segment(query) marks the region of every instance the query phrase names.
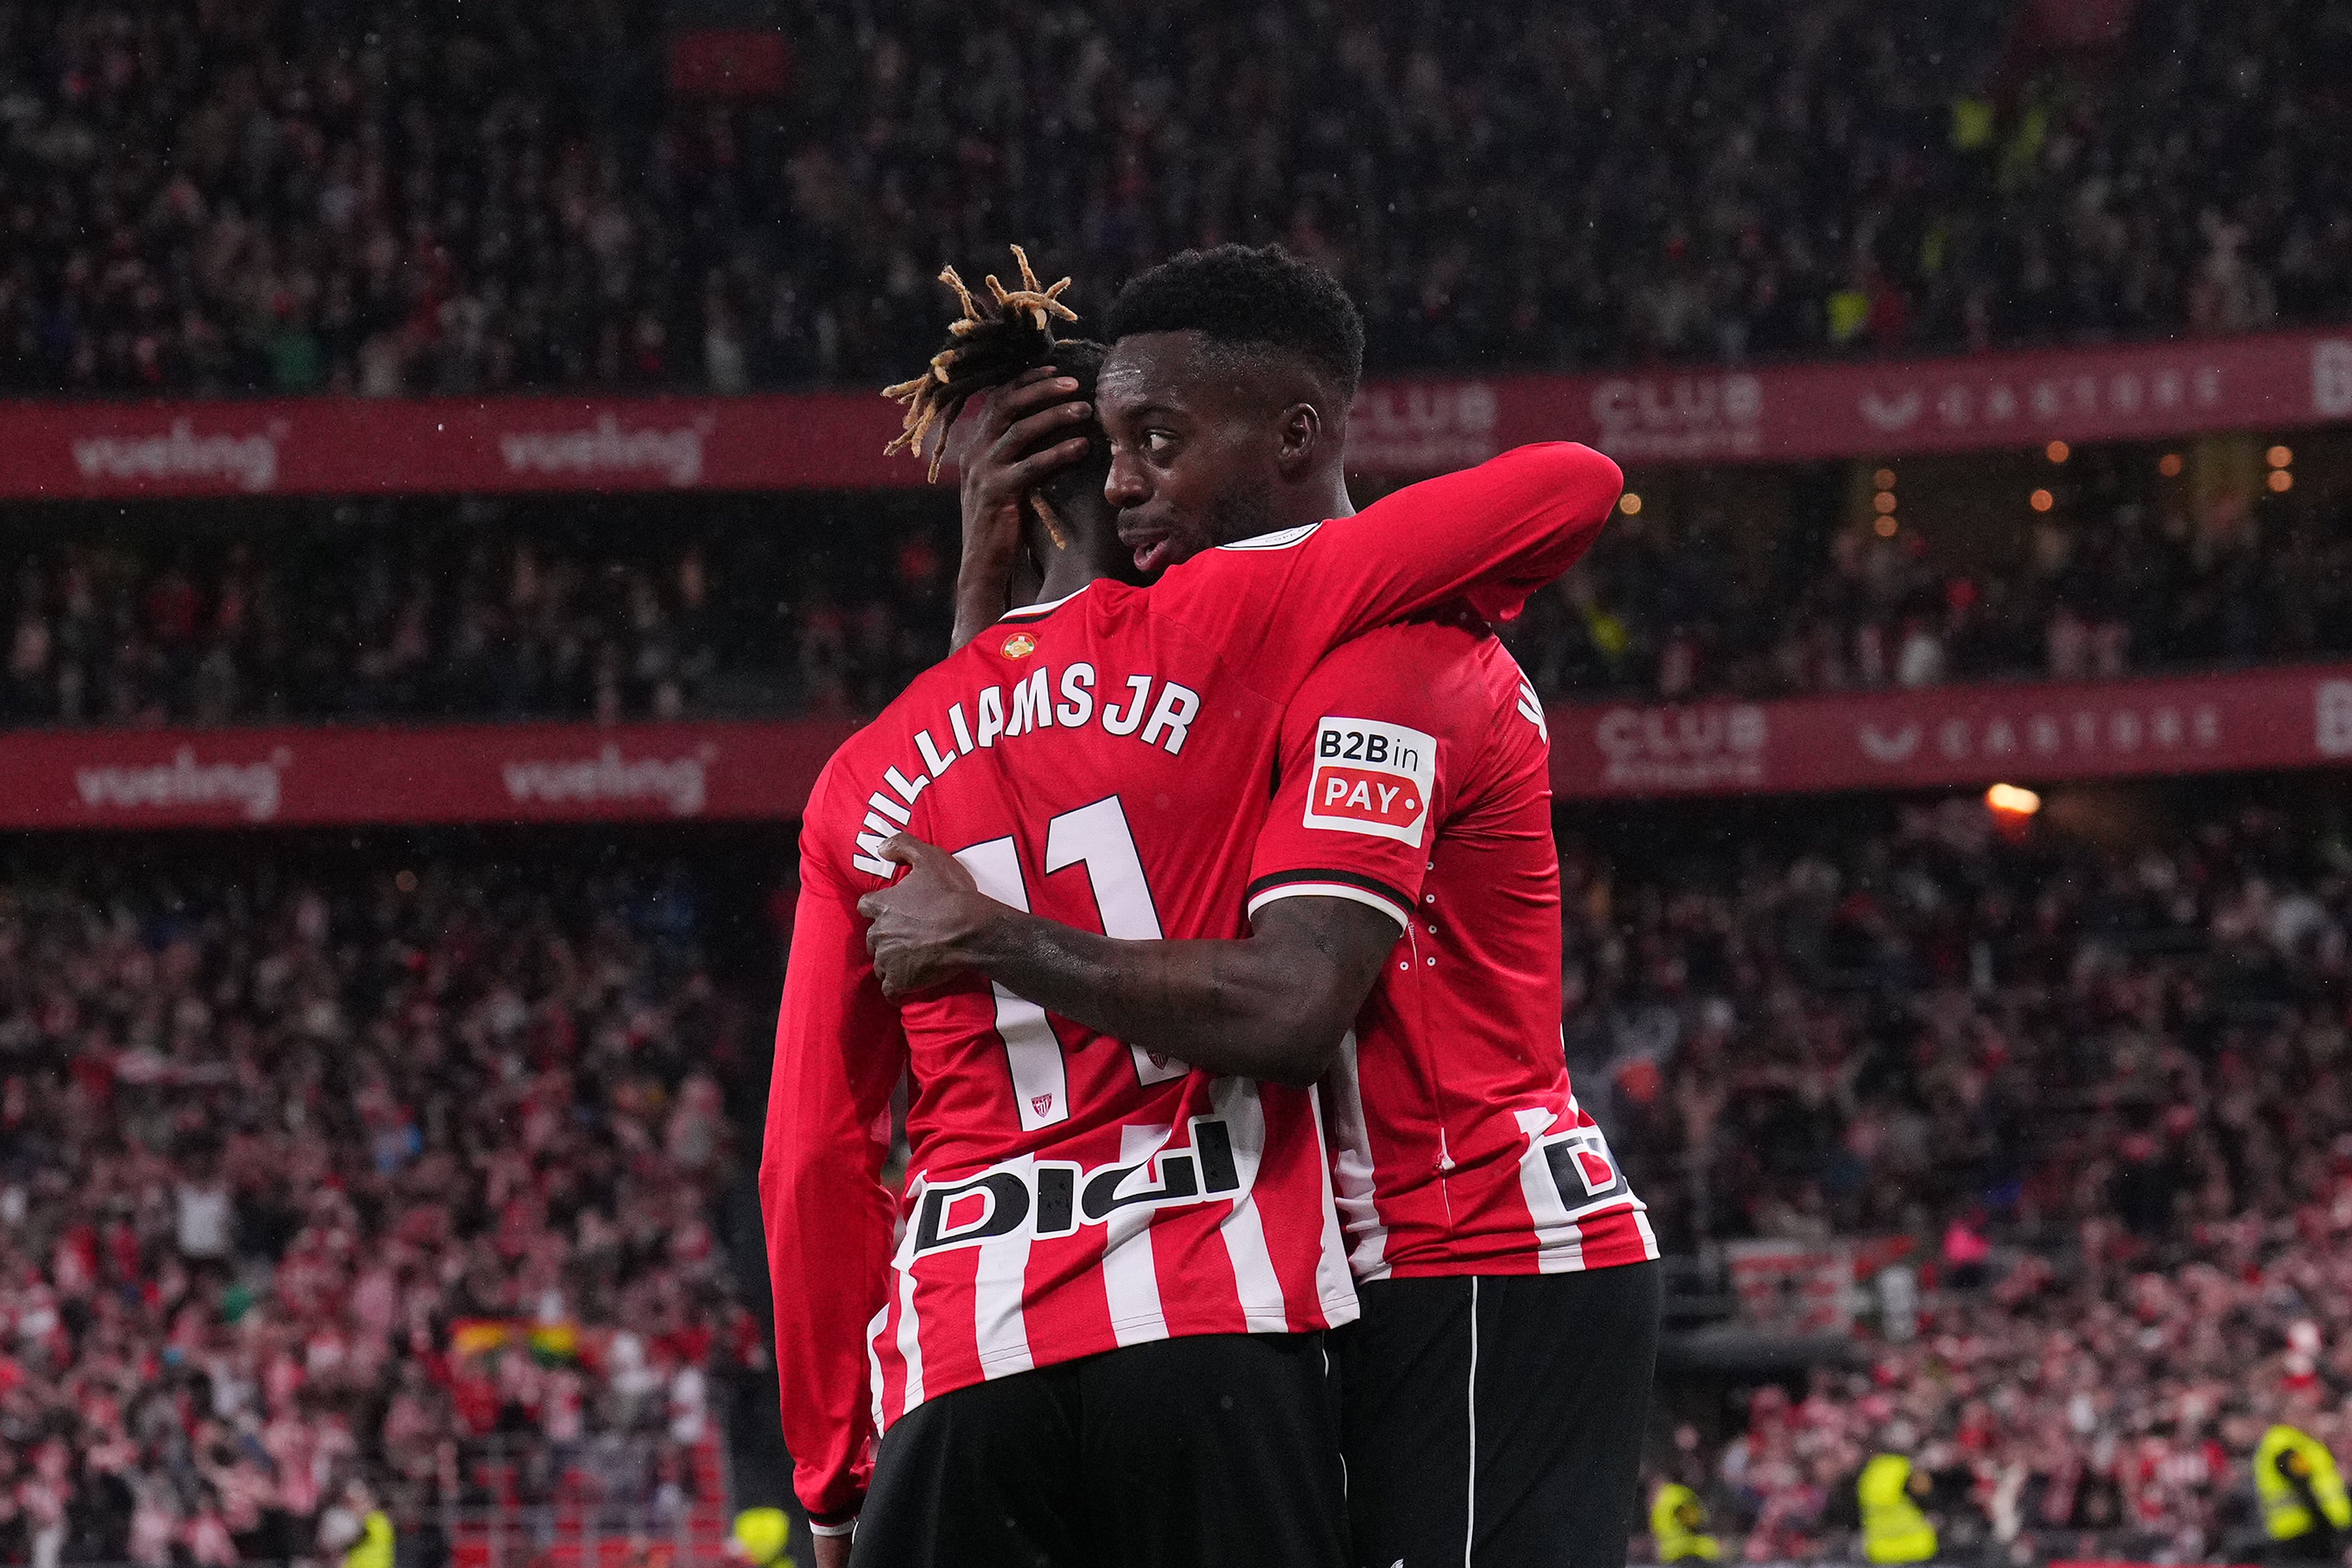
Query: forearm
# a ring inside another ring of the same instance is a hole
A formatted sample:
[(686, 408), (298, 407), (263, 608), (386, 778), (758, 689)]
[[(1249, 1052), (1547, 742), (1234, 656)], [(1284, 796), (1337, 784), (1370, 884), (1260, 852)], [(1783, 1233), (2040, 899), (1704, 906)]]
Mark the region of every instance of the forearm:
[(984, 923), (967, 948), (973, 966), (1027, 1000), (1122, 1041), (1221, 1074), (1296, 1083), (1312, 1082), (1326, 1068), (1355, 1005), (1286, 952), (1252, 940), (1133, 942), (1087, 932), (1006, 908)]

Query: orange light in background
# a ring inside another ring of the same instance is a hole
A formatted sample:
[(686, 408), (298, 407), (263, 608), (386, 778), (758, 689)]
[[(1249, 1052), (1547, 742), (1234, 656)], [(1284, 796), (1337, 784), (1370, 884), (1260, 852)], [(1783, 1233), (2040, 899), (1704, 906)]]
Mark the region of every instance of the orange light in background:
[(1874, 476), (1874, 484), (1876, 489), (1883, 491), (1893, 489), (1896, 483), (1896, 476), (1894, 469), (1886, 468), (1880, 468)]
[(1898, 500), (1893, 492), (1882, 492), (1874, 498), (1874, 503), (1876, 510), (1883, 514), (1891, 513), (1898, 509)]
[(1628, 516), (1637, 515), (1641, 510), (1643, 502), (1638, 493), (1628, 491), (1621, 496), (1618, 505), (1622, 513)]
[(2048, 489), (2035, 489), (2029, 498), (2030, 504), (2033, 510), (2039, 512), (2046, 512), (2052, 510), (2054, 505), (2054, 497)]
[(2284, 468), (2272, 470), (2268, 478), (2268, 487), (2273, 493), (2284, 493), (2293, 488), (2294, 478), (2291, 472)]
[(2178, 478), (2182, 471), (2184, 465), (2182, 457), (2179, 452), (2163, 454), (2158, 465), (2159, 473), (2166, 478)]
[(1882, 515), (1876, 519), (1874, 524), (1874, 529), (1878, 537), (1890, 539), (1895, 536), (1899, 530), (1899, 522), (1894, 515)]
[(2028, 816), (2037, 813), (2042, 807), (2041, 796), (2033, 791), (2002, 783), (1996, 783), (1988, 789), (1985, 797), (1986, 805), (1996, 814), (2011, 816)]
[(2284, 445), (2277, 445), (2269, 448), (2265, 456), (2270, 466), (2275, 468), (2284, 468), (2292, 465), (2294, 455), (2292, 449)]
[(2068, 444), (2063, 440), (2053, 440), (2045, 447), (2045, 455), (2048, 460), (2054, 464), (2065, 463), (2071, 455), (2071, 449)]

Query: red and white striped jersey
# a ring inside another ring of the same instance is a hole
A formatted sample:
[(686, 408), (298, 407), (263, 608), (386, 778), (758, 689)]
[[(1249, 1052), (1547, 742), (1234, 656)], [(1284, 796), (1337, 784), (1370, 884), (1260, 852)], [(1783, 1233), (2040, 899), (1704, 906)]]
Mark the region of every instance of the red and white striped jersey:
[[(1466, 591), (1499, 610), (1569, 566), (1598, 530), (1621, 488), (1615, 466), (1580, 446), (1526, 447), (1474, 469), (1394, 493), (1357, 516), (1203, 552), (1143, 590), (1107, 582), (1009, 617), (923, 676), (834, 756), (814, 788), (802, 831), (802, 888), (781, 1016), (761, 1175), (786, 1433), (803, 1502), (824, 1523), (856, 1511), (872, 1435), (925, 1399), (985, 1379), (1178, 1334), (1316, 1330), (1355, 1314), (1313, 1091), (1213, 1077), (1093, 1034), (978, 979), (895, 1005), (879, 993), (855, 901), (896, 874), (877, 851), (901, 828), (954, 853), (994, 899), (1125, 939), (1239, 936), (1250, 850), (1264, 819), (1282, 710), (1325, 651), (1371, 626)], [(904, 1069), (911, 1078), (908, 1183), (895, 1201), (880, 1184), (893, 1089)]]
[(1276, 799), (1255, 851), (1248, 909), (1297, 895), (1350, 898), (1387, 912), (1404, 931), (1323, 1089), (1338, 1197), (1357, 1278), (1555, 1272), (1622, 1265), (1658, 1257), (1643, 1206), (1622, 1178), (1602, 1132), (1577, 1104), (1566, 1069), (1560, 1031), (1562, 937), (1544, 712), (1517, 664), (1479, 616), (1459, 610), (1371, 632), (1327, 657), (1292, 701), (1284, 720)]

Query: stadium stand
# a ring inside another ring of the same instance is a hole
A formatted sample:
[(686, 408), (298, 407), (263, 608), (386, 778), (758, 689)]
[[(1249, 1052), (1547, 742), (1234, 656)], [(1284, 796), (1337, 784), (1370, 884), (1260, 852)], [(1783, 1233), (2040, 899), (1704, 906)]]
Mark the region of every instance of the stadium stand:
[[(320, 1559), (365, 1485), (396, 1519), (404, 1568), (618, 1568), (713, 1562), (740, 1484), (726, 1414), (767, 1363), (756, 1242), (730, 1228), (760, 1110), (780, 929), (722, 963), (709, 878), (757, 908), (790, 877), (782, 830), (834, 730), (878, 708), (945, 645), (957, 532), (949, 493), (757, 490), (870, 481), (745, 452), (831, 442), (936, 346), (939, 268), (1021, 238), (1091, 315), (1122, 278), (1191, 243), (1276, 239), (1339, 273), (1369, 317), (1365, 491), (1580, 419), (1647, 495), (1507, 635), (1551, 717), (1564, 854), (1569, 1056), (1676, 1267), (1678, 1328), (1759, 1331), (1727, 1363), (1685, 1331), (1652, 1468), (1696, 1485), (1746, 1561), (1848, 1561), (1855, 1470), (1890, 1444), (1917, 1458), (1951, 1557), (2245, 1563), (2264, 1548), (2247, 1456), (2282, 1415), (2352, 1458), (2352, 1111), (2343, 1086), (2352, 881), (2338, 773), (2163, 784), (2175, 770), (2340, 765), (2351, 749), (2352, 477), (2330, 423), (2352, 416), (2352, 7), (2322, 0), (1874, 6), (1850, 0), (1348, 6), (836, 5), (793, 8), (755, 80), (700, 80), (672, 21), (786, 8), (496, 0), (21, 0), (0, 16), (0, 368), (12, 548), (0, 562), (0, 726), (12, 760), (12, 826), (234, 826), (237, 835), (44, 837), (0, 853), (0, 1562), (205, 1565)], [(489, 759), (423, 820), (558, 820), (538, 838), (417, 837), (394, 857), (307, 828), (427, 744)], [(1825, 1324), (1742, 1296), (1744, 1258), (1829, 1278)], [(2048, 792), (2041, 817), (1992, 816), (1976, 793), (2003, 775)], [(337, 408), (404, 432), (358, 464)], [(692, 721), (736, 719), (796, 743), (757, 752)], [(2128, 700), (2073, 684), (2196, 671)], [(205, 793), (258, 770), (268, 805)]]
[(745, 1078), (766, 1024), (709, 965), (694, 877), (679, 864), (515, 852), (503, 868), (427, 854), (360, 869), (281, 845), (257, 854), (182, 853), (166, 869), (135, 856), (63, 853), (13, 866), (0, 898), (0, 1536), (19, 1550), (59, 1521), (68, 1561), (163, 1564), (307, 1558), (352, 1479), (386, 1499), (404, 1533), (471, 1563), (583, 1555), (583, 1538), (697, 1541), (711, 1561), (720, 1534), (719, 1368), (766, 1362), (764, 1331), (740, 1307), (712, 1199), (741, 1161), (721, 1086)]
[(135, 531), (110, 515), (95, 529), (59, 529), (18, 556), (0, 605), (11, 637), (0, 707), (11, 725), (198, 723), (418, 718), (662, 719), (685, 715), (871, 713), (945, 648), (956, 543), (952, 510), (936, 500), (913, 507), (867, 498), (853, 503), (727, 500), (685, 509), (644, 501), (323, 503), (258, 516), (231, 531), (202, 509), (146, 517)]
[[(706, 500), (691, 509), (656, 500), (279, 503), (224, 529), (217, 507), (70, 515), (43, 531), (0, 586), (0, 626), (9, 637), (0, 677), (0, 722), (20, 727), (443, 718), (624, 719), (870, 714), (944, 647), (956, 539), (945, 497)], [(1962, 559), (1929, 528), (1882, 539), (1860, 522), (1808, 531), (1790, 509), (1759, 530), (1753, 509), (1708, 498), (1619, 519), (1589, 559), (1506, 633), (1542, 696), (1777, 697), (2000, 679), (2084, 679), (2320, 658), (2352, 652), (2352, 535), (2343, 498), (2323, 480), (2250, 506), (2204, 503), (2142, 453), (2075, 455), (2084, 493), (2062, 512), (2000, 533)]]
[(2080, 1556), (2189, 1562), (2242, 1561), (2261, 1532), (2241, 1459), (2285, 1411), (2337, 1445), (2352, 1436), (2338, 1399), (2352, 1352), (2352, 1116), (2336, 1065), (2347, 1042), (2342, 984), (2352, 899), (2340, 837), (2310, 838), (2302, 813), (2253, 805), (2116, 849), (2050, 833), (2015, 841), (1991, 830), (1981, 806), (1900, 807), (1884, 830), (1860, 834), (1838, 813), (1804, 846), (1750, 814), (1701, 831), (1706, 846), (1632, 873), (1590, 845), (1569, 858), (1570, 1054), (1584, 1100), (1614, 1128), (1624, 1163), (1680, 1249), (1740, 1235), (1813, 1247), (1838, 1237), (1914, 1237), (1890, 1253), (1927, 1286), (1916, 1321), (1880, 1319), (1853, 1361), (1742, 1397), (1720, 1447), (1687, 1434), (1659, 1468), (1705, 1481), (1717, 1519), (1758, 1562), (1842, 1557), (1853, 1524), (1840, 1513), (1864, 1458), (1893, 1442), (1934, 1473), (1946, 1550), (2011, 1562)]
[(1065, 6), (991, 18), (950, 5), (822, 7), (789, 26), (782, 94), (741, 102), (666, 91), (662, 7), (617, 0), (553, 15), (526, 5), (125, 5), (38, 0), (0, 20), (0, 209), (18, 243), (0, 279), (0, 381), (19, 391), (479, 392), (539, 385), (745, 387), (870, 378), (921, 360), (936, 326), (929, 279), (942, 258), (1027, 235), (1043, 263), (1098, 290), (1169, 251), (1216, 238), (1279, 239), (1337, 270), (1368, 308), (1373, 365), (1567, 365), (2109, 339), (2340, 318), (2352, 300), (2352, 189), (2337, 158), (2347, 110), (2332, 87), (2352, 46), (2340, 6), (2269, 0), (2233, 10), (2221, 37), (2187, 0), (2147, 0), (2119, 39), (2084, 50), (2036, 26), (2041, 7), (1984, 0), (1915, 13), (1832, 0), (1798, 8), (1732, 0), (1529, 13), (1513, 6), (1310, 8)]

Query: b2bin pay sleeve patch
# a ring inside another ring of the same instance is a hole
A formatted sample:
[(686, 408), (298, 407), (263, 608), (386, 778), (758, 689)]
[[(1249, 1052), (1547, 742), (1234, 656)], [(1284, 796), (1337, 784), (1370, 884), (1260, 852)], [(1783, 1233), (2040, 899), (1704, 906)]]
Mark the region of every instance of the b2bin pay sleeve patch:
[(1304, 824), (1307, 828), (1348, 831), (1393, 839), (1416, 847), (1423, 846), (1434, 780), (1436, 743), (1433, 737), (1414, 729), (1368, 720), (1325, 715), (1319, 721)]

